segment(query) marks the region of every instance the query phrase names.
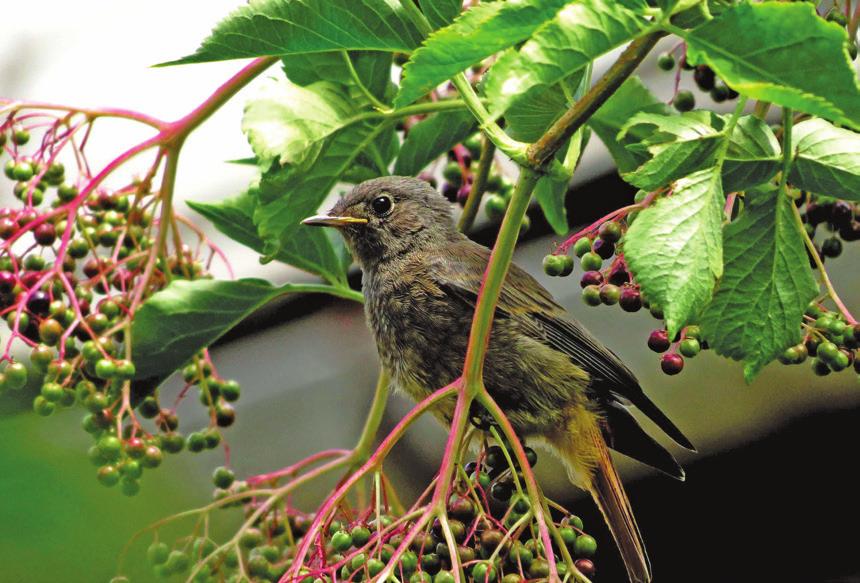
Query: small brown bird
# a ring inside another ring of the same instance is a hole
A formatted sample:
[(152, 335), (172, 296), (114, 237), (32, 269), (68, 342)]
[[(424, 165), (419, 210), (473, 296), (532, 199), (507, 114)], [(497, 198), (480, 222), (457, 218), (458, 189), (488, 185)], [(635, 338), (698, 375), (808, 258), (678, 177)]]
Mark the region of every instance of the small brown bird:
[[(512, 264), (499, 300), (484, 369), (485, 385), (522, 437), (544, 439), (566, 461), (574, 484), (590, 492), (606, 519), (633, 582), (644, 583), (651, 580), (650, 567), (639, 530), (607, 448), (611, 448), (682, 480), (685, 474), (670, 453), (643, 431), (629, 411), (630, 404), (637, 407), (680, 445), (693, 451), (692, 444), (643, 392), (633, 374), (617, 356), (568, 315), (544, 287), (519, 267)], [(384, 177), (360, 183), (326, 215), (307, 218), (305, 224), (338, 227), (362, 270), (366, 314), (376, 340), (379, 356), (396, 386), (418, 401), (461, 375), (475, 303), (491, 252), (456, 230), (449, 204), (427, 182), (407, 177)], [(440, 416), (451, 421), (450, 403)]]

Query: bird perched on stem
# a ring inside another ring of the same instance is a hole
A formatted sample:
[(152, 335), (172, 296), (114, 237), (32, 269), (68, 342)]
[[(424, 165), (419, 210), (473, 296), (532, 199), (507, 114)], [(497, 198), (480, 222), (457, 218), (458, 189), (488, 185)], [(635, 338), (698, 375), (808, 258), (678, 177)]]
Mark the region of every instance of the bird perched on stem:
[[(635, 405), (681, 446), (693, 450), (692, 444), (643, 392), (633, 374), (614, 353), (604, 346), (559, 306), (546, 289), (519, 267), (511, 265), (498, 304), (484, 367), (484, 380), (487, 390), (505, 412), (520, 437), (545, 439), (564, 459), (575, 484), (590, 492), (606, 519), (633, 583), (651, 581), (650, 566), (630, 505), (608, 451), (609, 447), (682, 480), (685, 474), (672, 456), (640, 427), (628, 409)], [(384, 177), (362, 182), (332, 208), (329, 214), (305, 219), (304, 224), (336, 227), (341, 232), (362, 270), (366, 312), (381, 360), (397, 387), (418, 400), (461, 376), (471, 322), (490, 251), (456, 230), (449, 204), (425, 181), (406, 177)], [(449, 421), (453, 410), (442, 410), (440, 415)]]

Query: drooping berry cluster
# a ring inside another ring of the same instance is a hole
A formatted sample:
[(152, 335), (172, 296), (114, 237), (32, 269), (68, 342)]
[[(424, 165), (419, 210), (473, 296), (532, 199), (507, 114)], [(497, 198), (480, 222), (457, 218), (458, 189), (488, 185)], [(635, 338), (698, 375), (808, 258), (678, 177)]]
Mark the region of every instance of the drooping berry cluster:
[[(222, 467), (214, 471), (216, 505), (222, 508), (242, 506), (249, 522), (232, 540), (220, 545), (206, 531), (178, 540), (172, 547), (156, 537), (146, 553), (157, 577), (193, 574), (194, 581), (299, 581), (303, 583), (371, 580), (388, 567), (399, 581), (414, 583), (454, 583), (451, 541), (469, 582), (521, 583), (530, 580), (545, 580), (550, 573), (546, 549), (536, 534), (531, 501), (524, 493), (518, 469), (504, 445), (484, 445), (476, 459), (459, 466), (443, 516), (416, 528), (415, 517), (423, 504), (420, 498), (410, 510), (399, 509), (383, 475), (376, 483), (382, 490), (370, 492), (372, 503), (353, 506), (345, 502), (314, 540), (306, 541), (314, 515), (303, 512), (286, 501), (268, 502), (251, 488), (263, 485), (276, 487), (278, 480), (237, 481), (232, 470)], [(564, 555), (568, 556), (577, 570), (591, 579), (595, 574), (596, 540), (584, 532), (582, 519), (559, 508), (554, 525), (559, 535), (552, 548), (560, 578), (569, 574)], [(307, 541), (312, 545), (299, 570), (294, 563), (298, 551)], [(527, 458), (532, 465), (538, 462), (535, 452), (527, 447)]]
[[(78, 404), (89, 412), (83, 417), (83, 429), (94, 437), (89, 457), (98, 467), (98, 480), (109, 487), (120, 483), (123, 493), (135, 495), (144, 469), (159, 466), (164, 452), (178, 453), (187, 441), (177, 431), (179, 421), (174, 406), (162, 407), (158, 388), (151, 383), (136, 381), (131, 323), (135, 312), (146, 298), (176, 279), (209, 278), (206, 251), (211, 249), (202, 234), (196, 251), (182, 244), (177, 225), (168, 239), (163, 200), (153, 184), (164, 158), (160, 154), (146, 176), (116, 188), (104, 184), (105, 175), (90, 172), (85, 147), (93, 119), (83, 115), (12, 109), (0, 126), (0, 145), (5, 177), (13, 183), (0, 185), (10, 189), (19, 202), (0, 208), (0, 314), (9, 329), (0, 358), (0, 394), (34, 386), (33, 409), (46, 417), (58, 409)], [(238, 384), (218, 378), (206, 353), (199, 354), (185, 371), (186, 390), (197, 385), (213, 420), (203, 432), (190, 434), (187, 442), (192, 452), (221, 443), (220, 428), (231, 424), (235, 413), (228, 402), (238, 397)], [(29, 368), (24, 363), (21, 355), (28, 353)], [(153, 420), (145, 428), (142, 419)]]
[(676, 70), (676, 90), (672, 103), (676, 110), (683, 112), (695, 109), (696, 101), (694, 94), (688, 90), (678, 90), (682, 71), (692, 71), (695, 84), (700, 91), (709, 95), (714, 102), (720, 103), (737, 98), (739, 94), (719, 79), (712, 69), (706, 65), (694, 66), (688, 63), (684, 54), (680, 58), (680, 65), (676, 61), (675, 53), (682, 49), (684, 45), (678, 45), (675, 49), (660, 55), (657, 62), (659, 68), (668, 72)]
[[(797, 204), (802, 204), (806, 201), (801, 215), (806, 231), (810, 238), (814, 240), (819, 233), (824, 232), (823, 240), (815, 245), (816, 251), (822, 262), (829, 258), (835, 258), (841, 255), (843, 248), (843, 242), (850, 242), (860, 240), (860, 207), (854, 203), (811, 194), (801, 195)], [(810, 251), (811, 266), (816, 266)]]

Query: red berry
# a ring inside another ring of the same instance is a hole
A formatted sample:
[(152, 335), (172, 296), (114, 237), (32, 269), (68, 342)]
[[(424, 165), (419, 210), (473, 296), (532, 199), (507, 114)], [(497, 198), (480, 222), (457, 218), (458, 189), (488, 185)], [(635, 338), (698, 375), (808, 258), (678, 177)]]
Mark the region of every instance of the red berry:
[(684, 365), (684, 361), (681, 355), (674, 353), (667, 353), (662, 355), (661, 360), (661, 368), (666, 375), (675, 375), (681, 372)]
[(658, 329), (653, 331), (649, 336), (647, 344), (651, 350), (660, 353), (665, 352), (671, 345), (666, 331)]
[(593, 577), (596, 571), (594, 563), (589, 559), (577, 559), (574, 564), (577, 569), (585, 576), (590, 578)]

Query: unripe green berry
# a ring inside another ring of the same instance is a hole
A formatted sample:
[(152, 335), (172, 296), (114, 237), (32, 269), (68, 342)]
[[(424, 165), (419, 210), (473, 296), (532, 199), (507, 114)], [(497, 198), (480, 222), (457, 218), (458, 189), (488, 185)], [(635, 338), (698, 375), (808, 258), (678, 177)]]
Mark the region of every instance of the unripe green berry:
[(581, 258), (582, 256), (591, 251), (592, 244), (591, 240), (585, 237), (579, 239), (574, 243), (573, 248), (574, 255)]
[(675, 65), (675, 60), (674, 56), (670, 53), (664, 53), (659, 56), (657, 63), (658, 67), (662, 70), (666, 71), (670, 71), (674, 69)]
[(695, 356), (700, 352), (701, 348), (699, 341), (694, 338), (686, 338), (680, 342), (679, 347), (679, 352), (685, 357), (689, 357), (691, 358)]
[(597, 548), (597, 543), (595, 539), (589, 535), (584, 534), (576, 538), (574, 544), (573, 551), (577, 558), (584, 557), (589, 558), (595, 555)]
[(588, 252), (581, 256), (581, 266), (584, 271), (596, 271), (600, 269), (602, 265), (603, 259), (597, 254), (593, 252)]

